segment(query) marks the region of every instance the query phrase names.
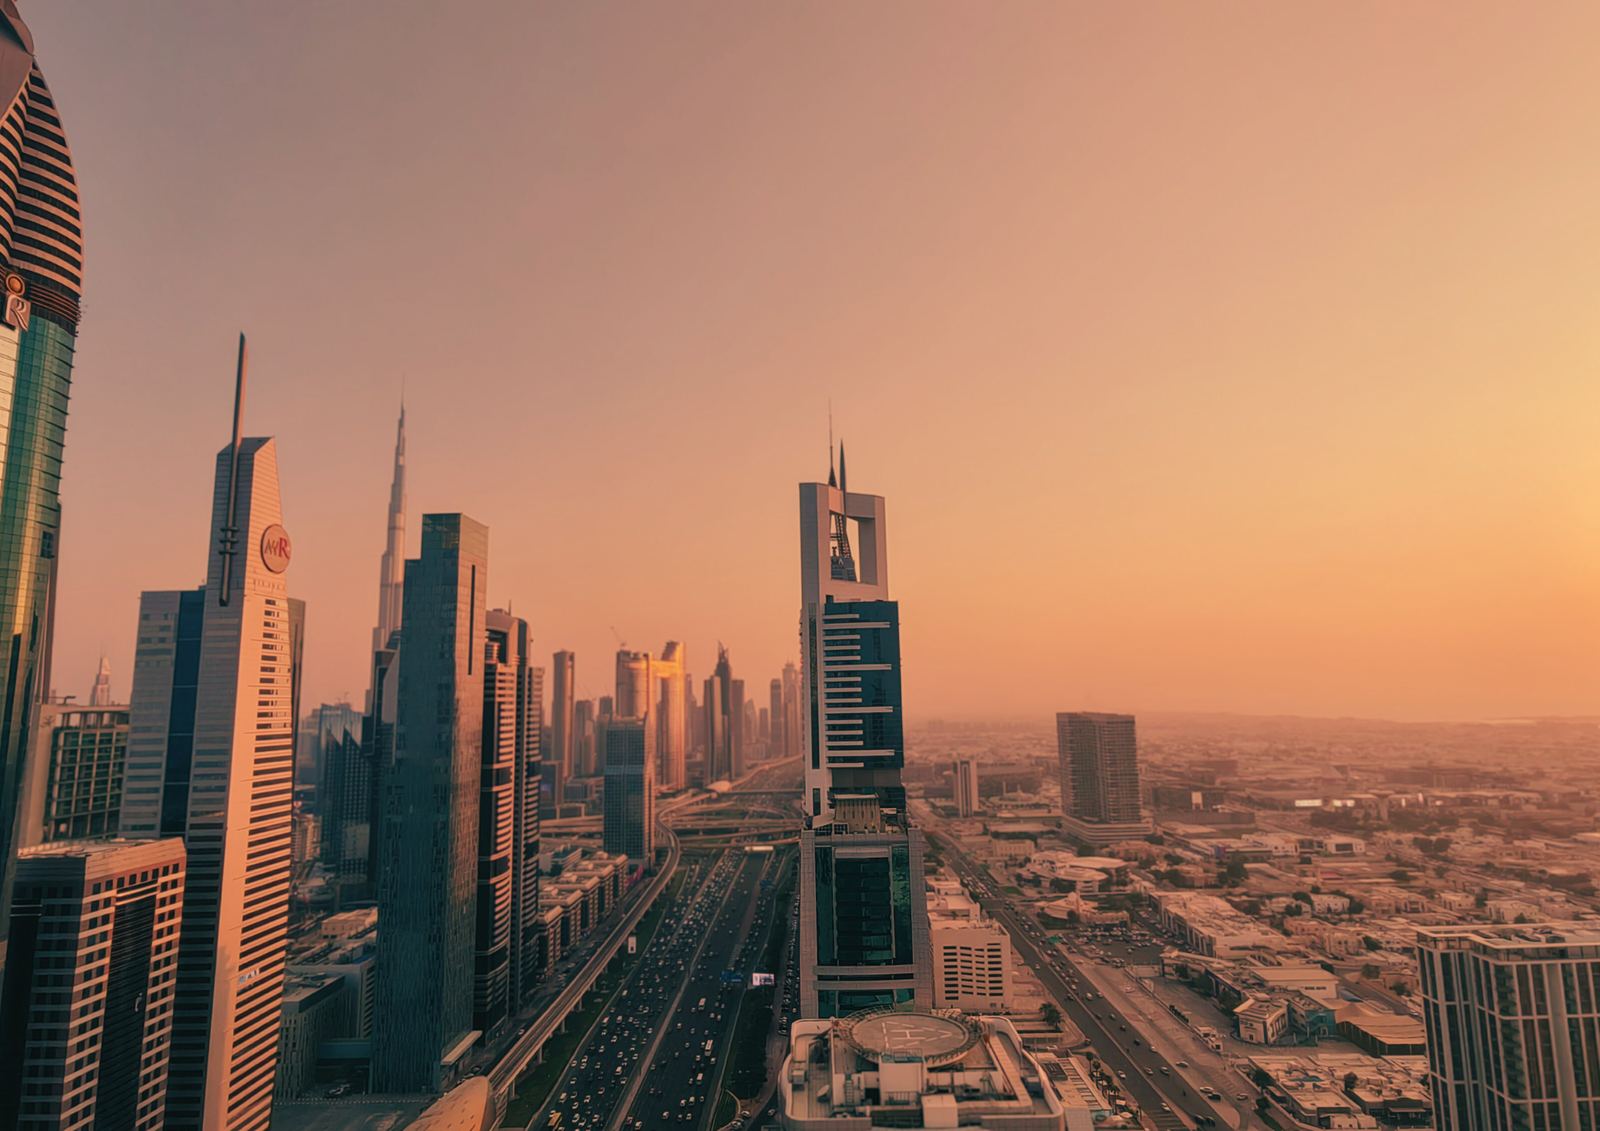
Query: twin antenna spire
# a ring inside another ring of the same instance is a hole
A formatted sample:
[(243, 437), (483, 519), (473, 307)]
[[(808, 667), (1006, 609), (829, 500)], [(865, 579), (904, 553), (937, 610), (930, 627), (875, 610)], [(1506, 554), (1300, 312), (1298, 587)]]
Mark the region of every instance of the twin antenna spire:
[(228, 491), (228, 507), (226, 523), (222, 529), (220, 553), (222, 557), (219, 606), (229, 606), (233, 560), (237, 552), (238, 531), (237, 520), (237, 491), (240, 455), (242, 414), (246, 387), (248, 352), (245, 334), (241, 331), (239, 339)]

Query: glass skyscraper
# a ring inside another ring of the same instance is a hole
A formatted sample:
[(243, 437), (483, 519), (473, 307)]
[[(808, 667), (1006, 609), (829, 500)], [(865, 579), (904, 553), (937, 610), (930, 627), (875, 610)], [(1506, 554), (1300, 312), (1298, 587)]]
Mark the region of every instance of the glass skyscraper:
[(396, 722), (391, 760), (386, 772), (384, 816), (380, 841), (378, 978), (370, 1078), (374, 1092), (439, 1093), (455, 1079), (461, 1058), (480, 1035), (473, 1022), (485, 668), (488, 529), (463, 514), (424, 515), (420, 559), (407, 561), (404, 575), (403, 646), (399, 654)]
[(4, 964), (16, 856), (29, 841), (14, 842), (35, 705), (48, 700), (56, 566), (60, 524), (59, 483), (81, 295), (83, 236), (74, 163), (53, 98), (34, 56), (33, 38), (11, 0), (0, 0), (0, 251), (5, 292), (0, 297), (0, 689), (0, 848), (5, 869), (0, 880), (0, 967)]
[(606, 764), (604, 770), (603, 846), (605, 851), (650, 864), (654, 854), (656, 731), (655, 718), (645, 715), (637, 718), (611, 718), (606, 731)]
[(801, 833), (800, 1006), (803, 1017), (833, 1017), (876, 1006), (933, 1007), (933, 975), (923, 874), (924, 834), (909, 821), (901, 772), (905, 760), (898, 607), (888, 596), (885, 509), (882, 497), (848, 494), (830, 473), (830, 483), (801, 484), (802, 670), (800, 747), (805, 763), (807, 819)]

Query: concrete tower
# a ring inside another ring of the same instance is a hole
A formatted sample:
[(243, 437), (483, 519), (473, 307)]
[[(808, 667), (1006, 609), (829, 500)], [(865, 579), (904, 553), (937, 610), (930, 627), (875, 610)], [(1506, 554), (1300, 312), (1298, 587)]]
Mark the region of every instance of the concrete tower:
[(557, 808), (562, 804), (565, 785), (579, 768), (575, 763), (574, 744), (575, 654), (569, 650), (553, 653), (551, 675), (551, 749), (541, 763), (543, 779), (542, 794), (542, 815), (553, 817)]
[(687, 787), (688, 715), (688, 677), (686, 667), (686, 649), (679, 641), (668, 641), (653, 669), (660, 685), (660, 697), (656, 708), (658, 761), (657, 786), (663, 792), (675, 792)]
[(189, 860), (176, 974), (166, 1128), (184, 1131), (260, 1131), (268, 1126), (278, 1052), (277, 1039), (286, 955), (299, 636), (303, 610), (285, 591), (291, 544), (282, 524), (275, 441), (264, 438), (239, 439), (246, 355), (241, 335), (233, 442), (216, 456), (207, 584), (198, 591), (144, 592), (139, 612), (141, 638), (130, 706), (131, 728), (121, 820), (122, 836), (135, 839), (182, 836)]

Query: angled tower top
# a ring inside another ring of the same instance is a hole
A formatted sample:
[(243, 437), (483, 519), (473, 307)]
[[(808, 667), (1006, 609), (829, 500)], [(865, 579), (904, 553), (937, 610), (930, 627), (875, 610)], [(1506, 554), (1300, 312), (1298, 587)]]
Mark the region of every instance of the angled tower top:
[(875, 600), (888, 599), (885, 501), (881, 496), (850, 493), (833, 483), (830, 468), (830, 483), (805, 483), (800, 485), (802, 602), (820, 602), (830, 597), (836, 600)]

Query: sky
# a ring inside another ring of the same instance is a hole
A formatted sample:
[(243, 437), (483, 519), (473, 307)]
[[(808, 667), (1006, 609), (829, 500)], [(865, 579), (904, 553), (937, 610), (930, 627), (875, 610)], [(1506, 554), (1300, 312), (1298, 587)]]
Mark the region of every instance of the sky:
[(798, 649), (798, 483), (827, 477), (830, 408), (856, 490), (887, 497), (890, 592), (901, 604), (908, 719), (1047, 718), (1056, 710), (1223, 711), (1441, 719), (1600, 713), (1600, 146), (1600, 5), (1447, 3), (755, 3), (87, 2), (21, 2), (78, 163), (86, 233), (85, 296), (67, 438), (55, 688), (86, 698), (102, 649), (126, 697), (140, 590), (195, 586), (204, 576), (212, 460), (228, 440), (237, 332), (252, 344), (246, 433), (278, 437), (293, 594), (308, 601), (305, 704), (364, 696), (397, 408), (405, 385), (413, 555), (422, 513), (463, 511), (491, 526), (489, 598), (528, 619), (539, 651), (576, 650), (580, 696), (610, 693), (614, 650), (686, 641), (692, 674), (709, 675), (719, 640), (757, 696)]

